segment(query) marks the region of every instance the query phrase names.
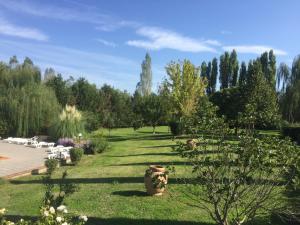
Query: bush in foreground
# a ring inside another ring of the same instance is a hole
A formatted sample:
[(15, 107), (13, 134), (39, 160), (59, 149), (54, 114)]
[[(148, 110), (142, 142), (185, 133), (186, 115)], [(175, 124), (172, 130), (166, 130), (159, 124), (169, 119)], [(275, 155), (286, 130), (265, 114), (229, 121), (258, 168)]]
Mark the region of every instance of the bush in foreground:
[(82, 148), (74, 148), (70, 150), (70, 157), (72, 162), (76, 165), (79, 163), (82, 157), (84, 152)]

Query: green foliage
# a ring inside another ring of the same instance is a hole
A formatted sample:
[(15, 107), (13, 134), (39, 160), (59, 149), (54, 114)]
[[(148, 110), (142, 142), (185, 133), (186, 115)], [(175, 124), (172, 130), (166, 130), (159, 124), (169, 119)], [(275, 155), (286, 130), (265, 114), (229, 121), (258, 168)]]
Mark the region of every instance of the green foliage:
[(83, 111), (84, 127), (87, 132), (91, 132), (96, 130), (100, 128), (101, 123), (100, 119), (100, 115), (97, 114), (90, 111), (85, 111), (84, 113)]
[(182, 117), (191, 115), (195, 110), (198, 98), (204, 95), (206, 86), (205, 79), (201, 78), (199, 68), (195, 67), (190, 61), (186, 60), (182, 62), (172, 62), (166, 66), (166, 70), (169, 78), (166, 82), (166, 87), (169, 91), (168, 92), (170, 97), (169, 99), (171, 103), (172, 117), (178, 119), (182, 118)]
[(48, 159), (45, 161), (45, 165), (47, 169), (47, 174), (52, 175), (55, 170), (58, 166), (58, 162), (59, 164), (58, 160), (54, 159)]
[(55, 122), (55, 123), (52, 129), (52, 135), (57, 138), (70, 138), (77, 137), (79, 133), (83, 133), (84, 129), (82, 116), (80, 112), (77, 110), (75, 106), (70, 106), (66, 105), (59, 117)]
[(157, 95), (152, 93), (151, 95), (145, 96), (144, 96), (142, 100), (141, 113), (145, 123), (151, 125), (153, 128), (153, 133), (155, 133), (155, 127), (161, 123), (163, 118), (165, 114), (163, 105), (162, 104), (160, 96)]
[[(230, 129), (223, 122), (216, 126), (207, 127), (208, 132), (205, 138), (200, 134), (195, 149), (191, 150), (184, 142), (179, 142), (175, 149), (182, 157), (187, 158), (193, 167), (192, 173), (194, 178), (192, 184), (186, 184), (187, 189), (185, 193), (189, 198), (191, 202), (201, 208), (206, 210), (214, 221), (218, 224), (225, 225), (235, 225), (245, 223), (252, 220), (258, 214), (263, 213), (264, 209), (273, 209), (281, 207), (279, 197), (283, 190), (277, 187), (278, 183), (283, 180), (279, 179), (285, 177), (288, 168), (296, 162), (299, 157), (299, 152), (296, 146), (285, 140), (270, 136), (254, 136), (252, 131), (240, 135), (235, 143), (226, 140), (230, 135)], [(284, 169), (277, 170), (277, 164), (284, 165)], [(215, 121), (211, 120), (208, 124), (214, 125)], [(290, 179), (283, 184), (287, 185), (290, 181)]]
[(84, 153), (84, 150), (81, 148), (72, 148), (70, 151), (70, 157), (72, 162), (76, 165), (79, 163)]
[(70, 80), (63, 80), (63, 79), (60, 73), (58, 75), (45, 80), (45, 85), (51, 88), (52, 88), (55, 93), (57, 99), (60, 105), (63, 107), (68, 104), (74, 104), (74, 100), (75, 101), (72, 96), (71, 85)]
[(176, 121), (170, 121), (169, 124), (170, 130), (173, 135), (176, 136), (180, 135), (184, 133), (184, 127), (182, 122)]

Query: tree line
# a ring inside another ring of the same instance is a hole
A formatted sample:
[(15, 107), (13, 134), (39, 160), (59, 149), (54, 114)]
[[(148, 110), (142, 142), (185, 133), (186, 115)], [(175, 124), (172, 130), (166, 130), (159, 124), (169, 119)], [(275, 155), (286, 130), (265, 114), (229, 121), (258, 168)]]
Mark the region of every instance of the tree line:
[(98, 87), (82, 77), (75, 80), (72, 76), (66, 79), (52, 68), (47, 68), (43, 75), (39, 68), (27, 56), (21, 64), (15, 56), (11, 57), (8, 63), (0, 61), (0, 136), (11, 135), (26, 136), (42, 133), (46, 133), (65, 105), (74, 105), (82, 112), (85, 122), (85, 129), (89, 131), (104, 127), (111, 129), (117, 127), (133, 127), (137, 129), (142, 126), (147, 125), (153, 126), (153, 133), (157, 125), (179, 124), (181, 120), (186, 120), (207, 104), (203, 103), (204, 99), (217, 107), (217, 114), (235, 127), (242, 127), (241, 118), (248, 118), (252, 125), (257, 128), (277, 128), (283, 120), (293, 123), (300, 121), (300, 56), (296, 57), (291, 68), (282, 62), (277, 69), (276, 58), (273, 51), (265, 52), (255, 59), (239, 63), (237, 53), (233, 51), (222, 54), (219, 59), (214, 58), (210, 61), (204, 61), (198, 67), (187, 60), (170, 62), (166, 67), (166, 77), (161, 83), (157, 93), (152, 92), (152, 79), (151, 58), (148, 52), (141, 66), (140, 79), (133, 94), (115, 88), (107, 84)]

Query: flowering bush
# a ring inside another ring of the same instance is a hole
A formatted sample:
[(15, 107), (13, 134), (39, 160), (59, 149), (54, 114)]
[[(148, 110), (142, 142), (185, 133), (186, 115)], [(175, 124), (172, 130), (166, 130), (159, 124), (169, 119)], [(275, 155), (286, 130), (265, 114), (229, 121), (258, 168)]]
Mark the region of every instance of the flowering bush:
[(66, 147), (70, 146), (73, 147), (75, 146), (74, 140), (70, 138), (61, 138), (57, 141), (57, 145), (62, 145)]
[(20, 221), (14, 222), (4, 219), (4, 215), (6, 211), (6, 208), (0, 209), (0, 225), (82, 225), (86, 223), (88, 219), (87, 216), (83, 215), (78, 217), (72, 217), (70, 214), (69, 216), (67, 208), (65, 205), (61, 205), (55, 209), (54, 207), (50, 206), (45, 206), (41, 208), (40, 212), (40, 216), (37, 221), (34, 222), (29, 220), (27, 222), (23, 219), (18, 220)]

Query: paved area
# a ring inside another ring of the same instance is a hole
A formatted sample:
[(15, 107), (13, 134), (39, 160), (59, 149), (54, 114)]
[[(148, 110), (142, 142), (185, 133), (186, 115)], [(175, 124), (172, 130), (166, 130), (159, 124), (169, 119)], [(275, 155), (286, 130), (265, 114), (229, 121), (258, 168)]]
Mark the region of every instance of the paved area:
[(0, 177), (4, 177), (23, 172), (28, 171), (44, 166), (44, 162), (47, 155), (45, 148), (37, 148), (27, 147), (23, 145), (11, 144), (0, 141), (0, 156), (8, 158), (6, 159), (0, 160)]

